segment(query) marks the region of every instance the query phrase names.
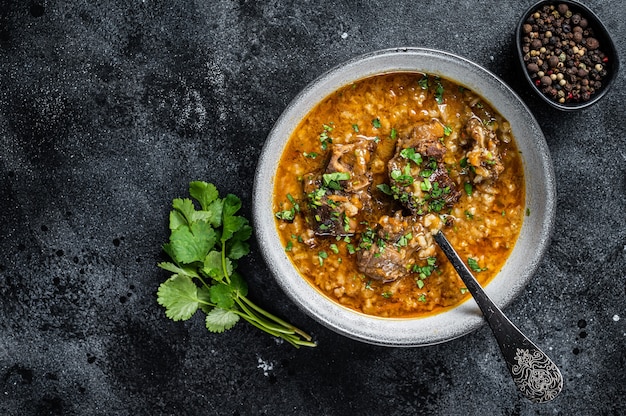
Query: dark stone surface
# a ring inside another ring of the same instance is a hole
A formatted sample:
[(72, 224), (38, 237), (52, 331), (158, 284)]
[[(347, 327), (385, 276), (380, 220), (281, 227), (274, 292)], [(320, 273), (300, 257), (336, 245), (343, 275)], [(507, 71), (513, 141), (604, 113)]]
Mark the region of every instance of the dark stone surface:
[[(0, 13), (0, 415), (149, 415), (192, 414), (215, 415), (351, 415), (361, 414), (626, 415), (626, 177), (626, 86), (623, 70), (610, 94), (601, 104), (580, 113), (557, 113), (526, 91), (515, 68), (512, 36), (515, 23), (531, 1), (354, 1), (350, 0), (204, 1), (111, 0), (99, 2), (40, 0), (1, 0)], [(241, 267), (251, 285), (251, 298), (312, 333), (320, 345), (315, 349), (294, 349), (242, 323), (225, 335), (208, 334), (200, 318), (183, 323), (168, 321), (155, 300), (156, 288), (167, 275), (155, 267), (167, 235), (166, 218), (171, 199), (185, 194), (188, 182), (198, 178), (216, 183), (221, 191), (239, 194), (249, 216), (254, 168), (269, 128), (298, 91), (327, 69), (361, 53), (396, 46), (419, 46), (443, 49), (469, 58), (499, 75), (522, 96), (541, 124), (552, 152), (558, 184), (558, 214), (553, 242), (528, 290), (505, 310), (512, 320), (554, 358), (565, 376), (565, 390), (554, 402), (535, 406), (517, 394), (488, 328), (443, 345), (414, 349), (373, 347), (341, 337), (306, 317), (286, 298), (266, 269), (257, 247)], [(621, 1), (586, 0), (611, 30), (623, 60), (625, 56), (626, 16)]]

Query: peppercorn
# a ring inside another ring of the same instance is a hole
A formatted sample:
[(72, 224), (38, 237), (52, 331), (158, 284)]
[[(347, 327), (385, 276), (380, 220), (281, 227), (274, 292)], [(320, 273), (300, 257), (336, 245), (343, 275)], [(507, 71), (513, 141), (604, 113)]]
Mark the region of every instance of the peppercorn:
[(551, 68), (556, 68), (559, 62), (559, 58), (557, 56), (553, 55), (549, 57), (548, 62), (548, 63)]
[(535, 63), (529, 63), (527, 66), (528, 71), (533, 74), (538, 72), (539, 70), (539, 66)]
[(521, 47), (524, 54), (523, 58), (529, 77), (545, 95), (559, 102), (565, 103), (589, 100), (601, 87), (608, 68), (609, 58), (602, 50), (602, 44), (595, 35), (593, 28), (584, 14), (576, 10), (571, 10), (567, 4), (554, 5), (545, 5), (532, 12), (523, 24), (522, 31)]
[(588, 37), (586, 40), (586, 44), (588, 49), (590, 50), (594, 50), (598, 48), (599, 46), (599, 41), (596, 39), (592, 37)]

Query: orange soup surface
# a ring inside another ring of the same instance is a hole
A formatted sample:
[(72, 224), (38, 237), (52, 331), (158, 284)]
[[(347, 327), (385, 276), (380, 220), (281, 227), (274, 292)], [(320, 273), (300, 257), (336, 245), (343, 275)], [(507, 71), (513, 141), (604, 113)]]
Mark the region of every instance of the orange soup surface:
[(304, 279), (333, 301), (361, 313), (383, 317), (416, 317), (439, 312), (457, 304), (469, 296), (461, 280), (434, 242), (433, 233), (443, 231), (483, 286), (498, 273), (512, 250), (523, 222), (525, 193), (522, 161), (508, 122), (477, 94), (449, 80), (423, 73), (389, 73), (364, 79), (342, 88), (322, 100), (301, 122), (291, 136), (280, 160), (275, 179), (273, 202), (277, 230), (289, 257)]

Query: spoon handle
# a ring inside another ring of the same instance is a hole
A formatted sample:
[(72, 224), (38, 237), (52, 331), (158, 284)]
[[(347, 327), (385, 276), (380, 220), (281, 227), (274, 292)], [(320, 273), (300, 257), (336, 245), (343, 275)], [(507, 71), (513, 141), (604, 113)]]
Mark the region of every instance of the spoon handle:
[(555, 398), (563, 388), (563, 379), (560, 371), (553, 361), (519, 330), (490, 299), (442, 232), (438, 232), (434, 237), (437, 243), (458, 273), (478, 305), (493, 332), (516, 386), (525, 397), (536, 403), (546, 402)]

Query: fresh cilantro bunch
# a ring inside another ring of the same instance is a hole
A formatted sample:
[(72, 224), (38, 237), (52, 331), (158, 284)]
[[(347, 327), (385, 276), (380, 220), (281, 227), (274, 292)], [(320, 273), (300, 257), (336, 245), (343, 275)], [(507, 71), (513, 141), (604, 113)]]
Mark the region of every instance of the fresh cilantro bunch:
[(188, 320), (200, 309), (206, 314), (205, 323), (208, 331), (220, 333), (231, 328), (242, 318), (256, 327), (270, 334), (283, 339), (295, 346), (316, 346), (309, 335), (261, 308), (247, 298), (248, 288), (244, 278), (236, 272), (237, 265), (236, 261), (249, 253), (248, 241), (253, 230), (246, 217), (235, 215), (241, 207), (241, 201), (237, 196), (230, 194), (221, 199), (215, 185), (206, 182), (196, 181), (190, 183), (189, 194), (200, 206), (199, 211), (191, 199), (174, 198), (169, 218), (170, 239), (162, 248), (172, 261), (159, 263), (158, 266), (174, 274), (160, 285), (157, 292), (157, 302), (164, 307), (166, 316), (175, 321)]

